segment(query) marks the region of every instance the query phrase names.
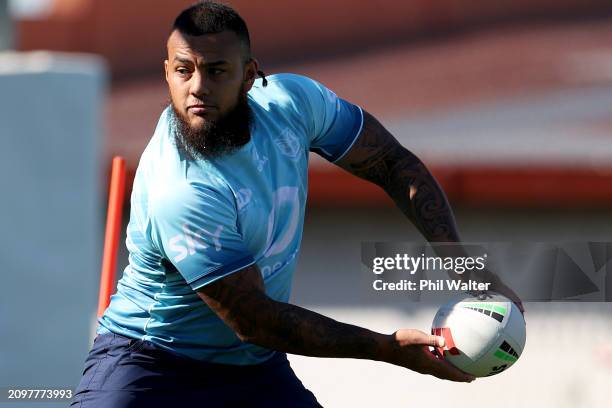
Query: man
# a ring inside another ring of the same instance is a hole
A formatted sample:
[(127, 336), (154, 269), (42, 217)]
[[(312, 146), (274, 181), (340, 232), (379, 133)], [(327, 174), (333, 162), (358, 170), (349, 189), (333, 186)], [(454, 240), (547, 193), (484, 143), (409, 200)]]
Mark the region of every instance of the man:
[[(474, 379), (431, 353), (428, 346), (442, 346), (445, 339), (407, 328), (387, 335), (343, 323), (288, 303), (302, 231), (307, 188), (307, 152), (314, 151), (341, 167), (384, 188), (429, 241), (459, 242), (453, 214), (441, 189), (420, 160), (401, 146), (374, 117), (309, 78), (285, 73), (265, 78), (251, 54), (249, 36), (245, 23), (231, 7), (206, 1), (188, 8), (177, 17), (167, 43), (168, 59), (163, 63), (172, 103), (162, 114), (154, 134), (141, 159), (134, 182), (127, 240), (129, 262), (100, 324), (73, 405), (114, 407), (153, 406), (220, 406), (311, 407), (319, 405), (312, 393), (305, 389), (288, 364), (285, 352), (318, 357), (340, 357), (379, 360), (448, 380), (469, 382)], [(498, 288), (511, 293), (499, 283)]]

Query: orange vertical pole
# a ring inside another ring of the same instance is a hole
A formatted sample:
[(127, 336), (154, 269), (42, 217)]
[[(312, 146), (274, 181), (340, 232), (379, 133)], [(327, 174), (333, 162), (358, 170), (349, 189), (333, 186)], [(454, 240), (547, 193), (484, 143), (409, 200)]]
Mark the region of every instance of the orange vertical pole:
[(126, 166), (124, 158), (115, 155), (112, 162), (111, 179), (110, 185), (106, 225), (99, 295), (97, 317), (101, 316), (109, 304), (111, 295), (114, 289), (116, 265), (117, 256), (122, 217), (122, 210), (125, 192), (126, 172)]

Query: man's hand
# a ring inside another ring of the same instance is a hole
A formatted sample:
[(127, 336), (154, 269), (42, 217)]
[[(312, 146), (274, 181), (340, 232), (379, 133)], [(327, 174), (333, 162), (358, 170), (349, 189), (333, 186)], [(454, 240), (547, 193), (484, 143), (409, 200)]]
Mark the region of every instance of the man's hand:
[[(490, 283), (489, 291), (498, 293), (506, 297), (516, 304), (520, 311), (524, 316), (524, 308), (521, 300), (517, 294), (508, 286), (504, 283), (498, 275), (487, 268), (480, 270), (471, 270), (459, 275), (449, 269), (448, 273), (449, 277), (463, 281), (473, 280), (484, 283)], [(434, 245), (433, 248), (438, 257), (462, 258), (469, 257), (469, 254), (461, 243), (454, 243), (449, 245)], [(468, 292), (475, 295), (487, 293), (487, 291)]]
[(518, 308), (523, 315), (525, 311), (521, 300), (517, 294), (499, 278), (499, 276), (490, 272), (489, 273), (492, 279), (488, 281), (492, 283), (489, 288), (490, 291), (498, 293), (506, 297), (512, 301)]
[(424, 374), (431, 375), (441, 379), (462, 382), (469, 382), (474, 381), (475, 377), (460, 370), (449, 363), (442, 358), (437, 356), (430, 351), (428, 347), (444, 347), (444, 338), (439, 336), (429, 335), (421, 331), (413, 329), (401, 329), (394, 333), (393, 337), (395, 342), (395, 347), (393, 347), (388, 362), (407, 368), (419, 373)]

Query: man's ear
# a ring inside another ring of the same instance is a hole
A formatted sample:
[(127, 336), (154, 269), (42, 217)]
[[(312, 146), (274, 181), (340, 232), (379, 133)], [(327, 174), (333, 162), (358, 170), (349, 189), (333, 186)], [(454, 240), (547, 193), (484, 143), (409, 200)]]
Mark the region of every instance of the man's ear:
[(169, 62), (166, 58), (166, 60), (164, 60), (164, 69), (166, 82), (168, 82), (168, 72)]
[(258, 61), (252, 57), (245, 65), (244, 76), (244, 85), (247, 92), (252, 88), (254, 82), (257, 78), (258, 65)]

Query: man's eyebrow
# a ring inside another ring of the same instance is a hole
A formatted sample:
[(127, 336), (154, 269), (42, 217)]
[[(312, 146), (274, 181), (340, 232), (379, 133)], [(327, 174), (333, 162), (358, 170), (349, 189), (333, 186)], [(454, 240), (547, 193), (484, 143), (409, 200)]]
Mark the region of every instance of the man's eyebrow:
[(217, 66), (222, 65), (229, 64), (229, 61), (223, 60), (216, 60), (218, 61), (213, 61), (205, 63), (204, 65), (209, 66)]
[[(209, 66), (215, 66), (224, 65), (229, 63), (229, 61), (225, 60), (216, 60), (218, 61), (213, 61), (205, 63), (204, 65)], [(174, 62), (177, 62), (187, 64), (193, 64), (193, 60), (186, 58), (178, 56), (174, 57)]]
[(173, 60), (173, 62), (177, 62), (186, 64), (190, 64), (194, 62), (190, 59), (178, 56), (175, 56)]

